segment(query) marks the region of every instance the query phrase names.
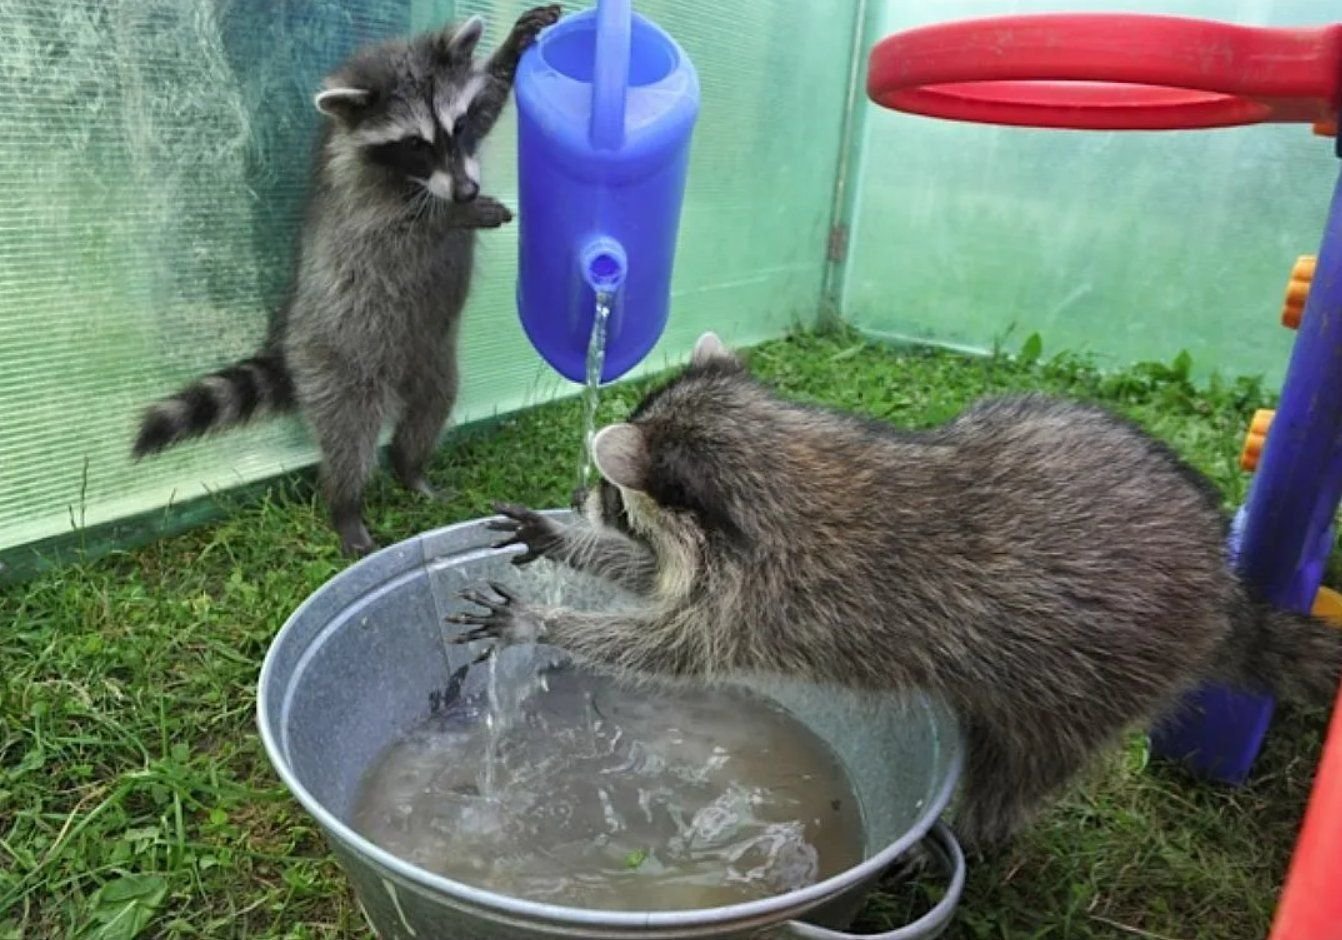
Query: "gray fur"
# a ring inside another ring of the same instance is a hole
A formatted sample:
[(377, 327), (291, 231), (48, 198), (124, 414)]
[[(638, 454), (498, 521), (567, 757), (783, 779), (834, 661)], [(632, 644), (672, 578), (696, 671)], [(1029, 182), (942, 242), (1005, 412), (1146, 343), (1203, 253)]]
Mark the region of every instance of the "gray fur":
[(644, 400), (628, 421), (637, 434), (607, 432), (594, 445), (597, 467), (616, 467), (622, 487), (603, 480), (586, 498), (586, 520), (563, 526), (518, 506), (503, 506), (497, 526), (528, 547), (521, 560), (544, 556), (614, 579), (643, 595), (642, 610), (606, 614), (535, 607), (508, 596), (471, 595), (484, 609), (453, 618), (472, 627), (461, 638), (544, 639), (589, 660), (644, 674), (703, 678), (755, 671), (793, 674), (873, 689), (921, 688), (945, 697), (961, 715), (968, 742), (967, 776), (957, 825), (966, 841), (981, 848), (1009, 837), (1099, 749), (1131, 727), (1165, 714), (1189, 688), (1209, 678), (1316, 703), (1332, 697), (1342, 663), (1342, 630), (1255, 603), (1226, 563), (1226, 523), (1215, 489), (1164, 445), (1133, 425), (1096, 407), (1033, 395), (982, 401), (943, 427), (919, 433), (778, 398), (723, 350), (696, 358), (690, 369)]
[(328, 77), (314, 104), (328, 118), (316, 157), (313, 186), (289, 300), (275, 317), (263, 348), (254, 358), (202, 379), (147, 410), (133, 452), (137, 458), (184, 440), (232, 427), (263, 413), (301, 409), (321, 451), (323, 492), (346, 554), (362, 554), (375, 547), (362, 519), (363, 492), (375, 465), (377, 437), (386, 421), (396, 420), (389, 456), (394, 475), (406, 487), (431, 494), (423, 472), (458, 395), (456, 348), (460, 314), (470, 287), (476, 230), (507, 224), (512, 214), (494, 199), (479, 195), (478, 144), (491, 130), (508, 99), (520, 55), (541, 29), (559, 19), (558, 6), (527, 11), (492, 57), (480, 65), (472, 58), (481, 27), (478, 19), (410, 39), (388, 42), (359, 51)]

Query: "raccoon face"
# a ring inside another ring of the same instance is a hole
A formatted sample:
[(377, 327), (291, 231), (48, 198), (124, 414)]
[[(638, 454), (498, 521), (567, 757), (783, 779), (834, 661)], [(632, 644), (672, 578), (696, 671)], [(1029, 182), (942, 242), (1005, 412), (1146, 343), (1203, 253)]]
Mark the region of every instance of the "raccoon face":
[(591, 521), (646, 538), (692, 526), (707, 536), (714, 533), (734, 538), (740, 534), (742, 499), (749, 500), (757, 479), (753, 440), (749, 431), (750, 413), (759, 398), (758, 389), (741, 364), (711, 332), (698, 340), (688, 368), (674, 380), (647, 396), (625, 423), (610, 425), (600, 430), (592, 442), (593, 458), (602, 479), (586, 496), (586, 514)]
[(463, 24), (408, 40), (394, 41), (360, 52), (327, 79), (325, 89), (316, 96), (316, 107), (331, 119), (329, 149), (332, 170), (352, 184), (370, 182), (402, 197), (429, 196), (462, 204), (474, 200), (480, 191), (480, 173), (476, 150), (500, 110), (509, 90), (475, 67), (473, 53), (482, 31), (482, 21), (474, 16)]
[(573, 509), (581, 513), (591, 524), (611, 528), (626, 535), (637, 536), (631, 525), (620, 488), (603, 477), (592, 486), (574, 493)]

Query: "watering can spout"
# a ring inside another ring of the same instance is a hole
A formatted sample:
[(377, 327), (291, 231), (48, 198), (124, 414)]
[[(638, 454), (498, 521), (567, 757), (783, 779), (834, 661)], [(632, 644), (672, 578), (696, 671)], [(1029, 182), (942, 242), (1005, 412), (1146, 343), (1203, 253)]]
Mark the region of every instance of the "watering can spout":
[(582, 276), (597, 298), (605, 298), (609, 301), (618, 295), (625, 281), (627, 264), (624, 248), (617, 240), (604, 236), (596, 236), (585, 243), (579, 254)]

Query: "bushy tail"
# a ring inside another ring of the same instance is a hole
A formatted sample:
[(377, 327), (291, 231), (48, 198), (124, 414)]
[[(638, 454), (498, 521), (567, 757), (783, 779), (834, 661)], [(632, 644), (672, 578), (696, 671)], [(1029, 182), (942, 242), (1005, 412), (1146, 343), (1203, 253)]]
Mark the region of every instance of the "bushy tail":
[(131, 452), (136, 459), (163, 450), (182, 441), (240, 425), (261, 414), (288, 410), (294, 406), (294, 393), (291, 379), (281, 356), (276, 352), (264, 350), (255, 356), (203, 377), (173, 395), (150, 406), (144, 414)]
[(1286, 700), (1307, 705), (1328, 705), (1334, 700), (1342, 673), (1342, 628), (1327, 621), (1254, 603), (1245, 606), (1236, 621), (1234, 633), (1227, 649), (1229, 678), (1247, 688), (1270, 692)]

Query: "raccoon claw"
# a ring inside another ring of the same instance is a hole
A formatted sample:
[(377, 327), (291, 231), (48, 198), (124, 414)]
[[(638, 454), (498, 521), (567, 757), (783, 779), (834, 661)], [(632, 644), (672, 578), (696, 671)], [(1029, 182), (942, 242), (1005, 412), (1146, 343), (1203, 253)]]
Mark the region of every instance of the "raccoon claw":
[(458, 593), (460, 598), (474, 604), (494, 610), (496, 606), (505, 606), (477, 589), (466, 589)]
[(461, 591), (459, 595), (462, 599), (483, 609), (479, 611), (465, 611), (447, 616), (447, 622), (471, 628), (452, 638), (453, 644), (465, 644), (484, 639), (499, 639), (506, 643), (534, 643), (541, 631), (539, 623), (527, 613), (526, 607), (506, 588), (491, 580), (487, 585), (497, 597), (492, 597), (480, 590), (472, 588)]
[(523, 521), (530, 515), (537, 515), (530, 509), (519, 503), (500, 501), (493, 501), (490, 506), (496, 513), (509, 517), (507, 520), (491, 520), (488, 526), (500, 531), (510, 530)]
[(470, 204), (471, 218), (476, 228), (497, 228), (512, 221), (514, 215), (506, 206), (492, 197), (482, 196)]
[(448, 502), (452, 496), (452, 491), (437, 488), (421, 476), (404, 483), (406, 489), (434, 502)]
[(503, 586), (495, 581), (491, 580), (487, 582), (492, 591), (504, 600), (505, 604), (512, 604), (516, 602), (516, 596)]
[(515, 23), (512, 34), (519, 52), (529, 47), (534, 41), (539, 32), (558, 21), (562, 14), (562, 9), (557, 3), (533, 8), (523, 13)]
[(503, 533), (509, 536), (491, 545), (495, 550), (521, 544), (527, 550), (511, 559), (514, 565), (525, 565), (543, 556), (558, 543), (559, 539), (552, 521), (532, 510), (519, 504), (501, 502), (493, 504), (494, 511), (507, 518), (488, 521), (485, 527), (492, 531)]
[(351, 559), (358, 559), (366, 556), (377, 549), (377, 544), (361, 521), (354, 523), (343, 523), (337, 525), (337, 531), (340, 536), (342, 556)]
[[(483, 626), (477, 626), (471, 629), (462, 632), (453, 637), (449, 642), (455, 645), (465, 645), (479, 640), (496, 638), (496, 632), (493, 627)], [(468, 620), (464, 619), (467, 615), (459, 614), (448, 617), (448, 622), (456, 624), (468, 624)], [(483, 657), (476, 662), (482, 661)]]

